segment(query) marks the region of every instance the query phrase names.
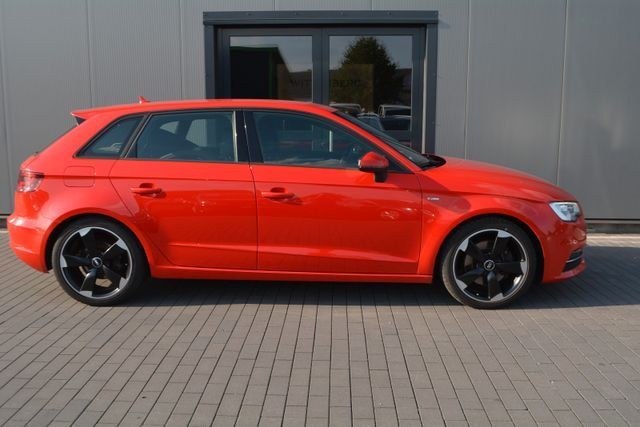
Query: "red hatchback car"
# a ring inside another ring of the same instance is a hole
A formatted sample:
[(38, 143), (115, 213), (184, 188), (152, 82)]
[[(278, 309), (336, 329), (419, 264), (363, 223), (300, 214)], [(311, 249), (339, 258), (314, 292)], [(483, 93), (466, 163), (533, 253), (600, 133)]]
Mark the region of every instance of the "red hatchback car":
[(393, 282), (427, 283), (440, 279), (455, 299), (476, 308), (495, 308), (514, 301), (535, 282), (549, 282), (573, 277), (585, 268), (582, 252), (586, 242), (586, 227), (575, 198), (562, 189), (529, 175), (484, 163), (419, 154), (357, 119), (329, 107), (307, 103), (259, 100), (208, 100), (202, 101), (156, 102), (73, 111), (79, 125), (22, 164), (15, 199), (15, 211), (8, 220), (11, 245), (18, 257), (34, 268), (44, 272), (53, 269), (63, 289), (79, 301), (99, 306), (123, 302), (149, 278)]

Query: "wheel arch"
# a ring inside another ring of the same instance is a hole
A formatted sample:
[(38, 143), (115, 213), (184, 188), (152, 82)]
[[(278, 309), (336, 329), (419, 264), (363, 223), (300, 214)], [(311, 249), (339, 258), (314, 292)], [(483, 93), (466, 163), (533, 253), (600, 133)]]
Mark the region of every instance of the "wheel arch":
[(470, 222), (476, 221), (480, 219), (495, 218), (511, 221), (521, 227), (527, 234), (531, 240), (535, 249), (538, 260), (535, 275), (537, 283), (542, 279), (544, 271), (544, 251), (539, 237), (532, 226), (524, 221), (515, 216), (503, 213), (484, 213), (465, 218), (448, 231), (440, 243), (436, 257), (433, 272), (434, 280), (440, 276), (441, 262), (446, 244), (453, 234), (460, 228)]
[(79, 213), (68, 216), (55, 225), (46, 239), (44, 257), (45, 255), (45, 265), (48, 271), (52, 269), (52, 257), (53, 247), (57, 239), (67, 226), (76, 221), (89, 218), (93, 218), (105, 220), (115, 223), (125, 228), (131, 233), (133, 237), (143, 250), (148, 267), (153, 264), (154, 254), (148, 242), (141, 238), (140, 233), (135, 230), (133, 226), (115, 217), (102, 213)]

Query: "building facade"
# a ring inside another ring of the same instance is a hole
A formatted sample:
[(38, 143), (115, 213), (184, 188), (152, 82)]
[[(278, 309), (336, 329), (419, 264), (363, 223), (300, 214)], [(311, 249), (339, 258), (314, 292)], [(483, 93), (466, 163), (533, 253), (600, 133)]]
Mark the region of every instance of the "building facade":
[(151, 100), (236, 96), (294, 99), (336, 104), (408, 143), (438, 154), (491, 162), (523, 170), (564, 187), (579, 198), (589, 220), (640, 222), (640, 87), (635, 83), (640, 73), (640, 28), (635, 21), (640, 14), (640, 2), (629, 0), (537, 0), (533, 1), (487, 0), (79, 0), (34, 1), (0, 0), (0, 214), (11, 213), (13, 188), (21, 161), (33, 152), (41, 149), (74, 124), (68, 112), (75, 109), (136, 101), (139, 94)]

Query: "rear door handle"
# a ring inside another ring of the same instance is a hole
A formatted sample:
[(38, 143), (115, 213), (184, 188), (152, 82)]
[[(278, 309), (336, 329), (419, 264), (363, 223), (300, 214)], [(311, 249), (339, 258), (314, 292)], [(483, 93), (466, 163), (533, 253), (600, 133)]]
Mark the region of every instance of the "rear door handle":
[(143, 183), (138, 187), (134, 187), (130, 188), (130, 191), (135, 194), (144, 195), (156, 195), (161, 193), (162, 189), (150, 183)]
[(262, 191), (261, 193), (262, 197), (275, 200), (280, 200), (295, 198), (295, 194), (286, 190), (285, 188), (279, 187), (275, 187), (268, 191)]

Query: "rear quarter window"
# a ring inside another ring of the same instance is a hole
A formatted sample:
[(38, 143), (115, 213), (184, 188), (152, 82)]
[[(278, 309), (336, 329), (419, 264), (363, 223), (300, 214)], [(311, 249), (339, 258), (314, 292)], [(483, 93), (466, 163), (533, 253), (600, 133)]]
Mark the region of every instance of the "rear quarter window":
[(77, 156), (80, 157), (103, 158), (117, 158), (119, 157), (134, 131), (140, 122), (143, 116), (134, 116), (120, 119), (109, 126), (90, 142)]

